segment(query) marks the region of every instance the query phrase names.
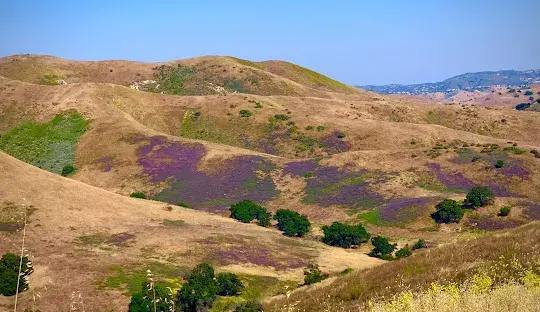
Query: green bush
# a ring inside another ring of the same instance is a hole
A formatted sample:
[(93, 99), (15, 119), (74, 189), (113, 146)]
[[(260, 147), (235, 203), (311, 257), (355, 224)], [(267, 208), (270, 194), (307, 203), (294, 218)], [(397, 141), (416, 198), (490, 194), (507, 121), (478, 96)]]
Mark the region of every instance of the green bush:
[(507, 206), (501, 208), (498, 215), (501, 216), (507, 216), (509, 215), (511, 211), (511, 207)]
[(254, 107), (258, 109), (263, 108), (263, 106), (260, 102), (256, 102)]
[(252, 114), (253, 113), (248, 110), (240, 110), (239, 114), (240, 114), (241, 117), (250, 117)]
[(443, 201), (436, 205), (436, 212), (432, 213), (431, 216), (437, 223), (444, 223), (459, 222), (463, 216), (464, 212), (461, 205), (457, 201), (450, 199), (444, 199)]
[(370, 235), (361, 224), (355, 225), (348, 225), (338, 222), (333, 222), (331, 226), (323, 226), (323, 230), (324, 234), (323, 242), (329, 245), (342, 247), (347, 248), (360, 245), (360, 244), (369, 241)]
[(76, 168), (72, 165), (67, 165), (63, 167), (61, 173), (62, 176), (66, 177), (72, 174), (76, 171)]
[(525, 152), (526, 151), (515, 146), (511, 146), (510, 147), (506, 147), (502, 150), (515, 154), (516, 155), (524, 154)]
[(497, 168), (503, 168), (504, 164), (504, 161), (502, 160), (497, 160), (495, 166)]
[(345, 137), (345, 134), (343, 132), (339, 132), (337, 136), (337, 138), (341, 138), (340, 139)]
[(317, 131), (321, 131), (325, 130), (325, 127), (323, 126), (319, 126), (315, 129), (317, 129)]
[[(22, 258), (12, 253), (5, 253), (0, 260), (0, 293), (4, 296), (11, 296), (16, 294), (19, 274), (19, 267)], [(33, 272), (31, 263), (27, 257), (23, 257), (22, 260), (21, 273), (19, 282), (18, 293), (28, 289), (28, 285), (27, 276)]]
[(408, 247), (404, 247), (395, 252), (395, 257), (396, 259), (400, 259), (403, 258), (408, 257), (413, 254), (412, 253), (412, 252)]
[[(148, 282), (144, 282), (142, 286), (142, 290), (139, 292), (132, 295), (128, 311), (131, 312), (167, 312), (172, 311), (174, 304), (173, 300), (173, 296), (170, 290), (158, 284)], [(155, 305), (155, 311), (154, 308), (154, 303)]]
[(309, 171), (304, 174), (304, 178), (310, 178), (314, 176), (314, 173), (311, 171)]
[(373, 246), (374, 246), (373, 250), (369, 253), (370, 256), (385, 259), (389, 259), (393, 258), (391, 256), (393, 252), (396, 248), (398, 244), (390, 244), (388, 240), (385, 237), (379, 236), (375, 237), (374, 236), (371, 240)]
[(276, 120), (280, 120), (285, 121), (289, 119), (290, 119), (290, 117), (286, 115), (282, 114), (276, 114), (275, 116), (274, 114), (274, 119)]
[(533, 93), (531, 90), (527, 90), (524, 94), (525, 96), (529, 96), (534, 94)]
[(307, 285), (313, 284), (319, 282), (323, 280), (327, 277), (327, 275), (322, 273), (317, 264), (309, 264), (304, 270), (304, 284)]
[(261, 304), (258, 302), (250, 300), (251, 301), (247, 301), (241, 304), (235, 308), (234, 312), (263, 312), (263, 308)]
[(347, 268), (345, 269), (339, 273), (341, 274), (339, 275), (345, 275), (353, 272), (353, 269), (351, 268)]
[(420, 239), (413, 245), (412, 250), (415, 250), (425, 248), (425, 241), (422, 239)]
[(258, 220), (258, 225), (263, 226), (269, 226), (270, 224), (271, 214), (264, 208), (256, 204), (249, 200), (242, 200), (241, 202), (231, 205), (230, 209), (231, 217), (244, 223), (248, 223), (256, 219)]
[(135, 198), (143, 199), (147, 199), (147, 195), (143, 192), (132, 192), (130, 195), (130, 197)]
[(219, 288), (215, 279), (215, 275), (213, 267), (205, 263), (203, 263), (196, 266), (188, 275), (186, 283), (183, 284), (177, 295), (178, 306), (185, 312), (196, 312), (209, 309), (217, 297)]
[(286, 209), (279, 209), (274, 216), (274, 219), (278, 221), (277, 227), (288, 236), (296, 236), (301, 237), (305, 234), (309, 232), (311, 224), (305, 215), (302, 215), (295, 211), (290, 210)]
[(240, 279), (235, 274), (231, 273), (221, 273), (217, 275), (216, 280), (218, 287), (218, 295), (223, 296), (231, 296), (239, 294), (244, 287)]
[(465, 206), (475, 209), (479, 207), (485, 206), (491, 203), (494, 199), (494, 194), (492, 190), (485, 186), (476, 186), (471, 189), (468, 193), (465, 200)]
[(309, 125), (311, 126), (308, 126), (304, 129), (309, 131), (312, 130), (313, 130), (313, 126)]

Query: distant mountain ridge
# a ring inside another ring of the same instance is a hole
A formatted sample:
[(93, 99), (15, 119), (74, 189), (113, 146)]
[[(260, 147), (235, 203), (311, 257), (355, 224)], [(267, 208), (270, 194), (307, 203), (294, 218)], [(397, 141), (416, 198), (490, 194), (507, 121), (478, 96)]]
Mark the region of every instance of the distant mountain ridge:
[(467, 73), (450, 78), (440, 82), (404, 85), (400, 84), (358, 86), (359, 88), (383, 94), (422, 94), (438, 92), (450, 93), (462, 90), (470, 91), (475, 90), (482, 90), (490, 87), (503, 85), (514, 86), (526, 85), (540, 82), (540, 69), (523, 71), (511, 70), (491, 71), (487, 71), (471, 73)]

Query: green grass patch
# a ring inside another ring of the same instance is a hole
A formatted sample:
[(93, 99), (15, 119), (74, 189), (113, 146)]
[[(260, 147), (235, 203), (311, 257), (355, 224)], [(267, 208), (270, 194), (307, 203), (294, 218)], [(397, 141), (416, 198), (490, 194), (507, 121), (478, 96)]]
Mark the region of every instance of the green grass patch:
[(378, 209), (374, 209), (369, 211), (368, 212), (360, 213), (357, 218), (362, 221), (371, 224), (380, 226), (383, 225)]
[(192, 90), (187, 89), (185, 85), (186, 83), (195, 78), (196, 68), (194, 67), (185, 66), (178, 64), (177, 67), (167, 66), (161, 66), (155, 74), (155, 77), (159, 84), (160, 85), (159, 90), (169, 94), (182, 95), (195, 95)]
[(524, 154), (526, 151), (515, 146), (512, 146), (504, 148), (504, 151), (506, 151), (513, 154), (517, 155)]
[(165, 287), (171, 287), (175, 293), (181, 286), (184, 276), (188, 270), (185, 268), (181, 268), (167, 265), (160, 263), (154, 262), (143, 267), (131, 268), (116, 266), (110, 266), (111, 275), (103, 279), (97, 281), (97, 285), (99, 289), (114, 289), (124, 291), (124, 295), (130, 296), (142, 290), (142, 284), (148, 280), (149, 275), (148, 270), (150, 271), (157, 285), (158, 283)]
[(56, 115), (50, 122), (42, 124), (29, 121), (21, 124), (15, 128), (8, 131), (0, 138), (0, 149), (14, 157), (40, 168), (54, 173), (61, 174), (63, 168), (70, 165), (74, 167), (75, 163), (75, 155), (76, 145), (80, 138), (89, 127), (89, 121), (85, 120), (83, 116), (76, 112), (74, 113)]
[(166, 226), (175, 227), (182, 227), (187, 225), (187, 223), (185, 221), (181, 220), (173, 220), (165, 219), (164, 221), (163, 219), (162, 225)]
[(286, 292), (296, 288), (300, 285), (293, 281), (283, 281), (273, 277), (249, 275), (239, 275), (245, 287), (239, 296), (233, 297), (220, 297), (214, 302), (212, 307), (208, 312), (214, 312), (231, 311), (237, 304), (250, 300), (260, 301), (264, 298), (286, 293)]
[(49, 74), (41, 77), (40, 82), (41, 84), (48, 85), (57, 85), (61, 84), (61, 80), (63, 80), (66, 78), (53, 74)]

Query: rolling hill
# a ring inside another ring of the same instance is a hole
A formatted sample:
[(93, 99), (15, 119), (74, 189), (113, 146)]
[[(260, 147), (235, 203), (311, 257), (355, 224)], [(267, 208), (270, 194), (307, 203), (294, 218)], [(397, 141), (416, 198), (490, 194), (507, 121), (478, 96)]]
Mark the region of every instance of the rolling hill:
[[(527, 238), (540, 217), (540, 159), (534, 151), (540, 148), (540, 133), (531, 130), (540, 127), (540, 116), (536, 112), (443, 103), (424, 98), (387, 96), (355, 89), (297, 65), (280, 61), (252, 62), (231, 57), (205, 57), (154, 64), (122, 61), (82, 62), (47, 56), (19, 55), (0, 59), (0, 170), (6, 173), (0, 177), (3, 211), (15, 213), (19, 217), (0, 221), (0, 248), (16, 252), (21, 235), (20, 213), (31, 205), (26, 243), (35, 268), (30, 289), (22, 294), (21, 303), (29, 308), (36, 290), (40, 292), (39, 311), (55, 311), (55, 304), (67, 310), (75, 297), (76, 305), (122, 311), (150, 268), (169, 286), (178, 288), (189, 269), (203, 261), (211, 262), (218, 270), (238, 273), (249, 286), (250, 299), (262, 300), (300, 286), (303, 268), (315, 262), (338, 283), (354, 283), (359, 276), (338, 278), (343, 269), (387, 268), (390, 277), (408, 263), (415, 263), (432, 252), (442, 259), (452, 254), (444, 248), (462, 248), (454, 242), (471, 237), (480, 245), (512, 232)], [(373, 235), (380, 234), (403, 246), (424, 238), (432, 247), (408, 259), (388, 263), (368, 256), (369, 244), (353, 250), (333, 247), (321, 243), (322, 227), (336, 221), (352, 224), (362, 223)], [(312, 223), (311, 231), (305, 238), (287, 238), (274, 229), (232, 221), (227, 208), (247, 198), (274, 212), (284, 207), (305, 214)], [(430, 216), (436, 204), (446, 197), (462, 201), (467, 191), (475, 185), (486, 185), (497, 195), (493, 204), (467, 214), (458, 224), (437, 225)], [(342, 300), (353, 308), (375, 295), (375, 290), (345, 301), (322, 284), (320, 290), (332, 296), (311, 308), (301, 299), (304, 310), (322, 310), (324, 304)], [(276, 310), (285, 303), (279, 298), (266, 300), (266, 308)], [(126, 195), (142, 191), (152, 200), (132, 199)], [(497, 216), (498, 210), (511, 205), (513, 213), (503, 218)], [(0, 297), (0, 307), (11, 309), (9, 297)], [(424, 275), (420, 274), (412, 282), (422, 289)], [(426, 266), (425, 275), (441, 269), (437, 266)], [(232, 306), (218, 304), (214, 311), (225, 311)], [(62, 176), (67, 165), (76, 170)], [(469, 277), (473, 270), (463, 270), (458, 273)], [(304, 295), (305, 287), (299, 287), (298, 298)], [(75, 279), (69, 272), (80, 272)]]

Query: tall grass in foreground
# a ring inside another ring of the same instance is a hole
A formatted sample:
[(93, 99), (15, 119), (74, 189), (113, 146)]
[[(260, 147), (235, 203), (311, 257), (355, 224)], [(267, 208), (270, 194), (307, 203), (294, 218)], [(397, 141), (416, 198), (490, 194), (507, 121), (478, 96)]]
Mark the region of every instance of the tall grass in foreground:
[(426, 292), (414, 293), (409, 291), (401, 293), (389, 302), (378, 302), (369, 304), (367, 310), (371, 312), (399, 312), (403, 311), (416, 312), (446, 311), (451, 312), (502, 312), (510, 311), (531, 312), (540, 310), (540, 276), (528, 271), (520, 281), (510, 282), (494, 286), (490, 277), (477, 275), (466, 283), (460, 286), (453, 284), (443, 286), (438, 284), (433, 284)]

